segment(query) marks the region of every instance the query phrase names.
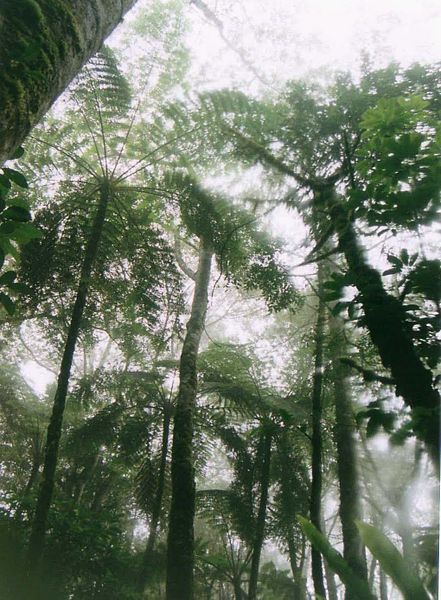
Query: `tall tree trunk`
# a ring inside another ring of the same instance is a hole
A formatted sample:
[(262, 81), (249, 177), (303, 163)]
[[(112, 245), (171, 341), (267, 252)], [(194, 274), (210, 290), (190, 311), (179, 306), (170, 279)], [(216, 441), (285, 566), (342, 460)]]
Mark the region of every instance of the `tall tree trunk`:
[(235, 577), (233, 583), (234, 595), (234, 599), (237, 600), (244, 600), (245, 595), (244, 594), (241, 585), (241, 580), (240, 575), (239, 577)]
[(124, 14), (135, 4), (136, 0), (120, 0), (116, 3), (105, 0), (13, 0), (3, 0), (0, 5), (0, 107), (2, 117), (0, 121), (0, 164), (10, 157), (32, 128), (38, 122), (83, 66), (100, 48), (104, 40), (121, 21)]
[(303, 576), (302, 568), (297, 564), (297, 555), (294, 540), (291, 536), (288, 540), (288, 548), (289, 560), (295, 586), (294, 591), (293, 600), (305, 600), (306, 596), (306, 582)]
[(187, 329), (180, 360), (180, 382), (174, 420), (171, 468), (172, 488), (172, 496), (169, 523), (167, 555), (167, 573), (166, 594), (167, 600), (193, 600), (194, 543), (194, 529), (195, 491), (193, 454), (192, 450), (193, 436), (193, 421), (196, 404), (197, 382), (197, 356), (204, 326), (208, 300), (208, 290), (213, 252), (201, 241), (200, 244), (198, 268), (195, 279), (195, 287), (190, 318), (187, 324)]
[(47, 432), (43, 470), (32, 527), (27, 557), (27, 568), (30, 573), (36, 573), (42, 554), (48, 514), (53, 494), (55, 473), (65, 405), (73, 357), (79, 333), (84, 308), (86, 303), (92, 269), (97, 253), (111, 192), (107, 181), (102, 184), (100, 191), (100, 197), (89, 240), (87, 244), (75, 301), (60, 368), (51, 416)]
[(380, 582), (380, 600), (388, 600), (388, 595), (387, 582), (386, 575), (384, 571), (380, 566), (379, 574)]
[(88, 465), (84, 467), (83, 471), (79, 476), (79, 480), (74, 493), (73, 498), (74, 503), (79, 506), (82, 500), (83, 495), (87, 485), (92, 478), (95, 473), (98, 466), (100, 462), (100, 455), (99, 450), (96, 454), (91, 456)]
[[(340, 506), (339, 510), (343, 536), (344, 557), (356, 574), (368, 583), (367, 569), (364, 548), (356, 526), (355, 521), (361, 518), (359, 498), (359, 481), (356, 460), (356, 452), (354, 436), (355, 430), (350, 394), (347, 386), (348, 369), (339, 359), (339, 355), (334, 349), (332, 361), (335, 404), (335, 434), (337, 449), (337, 465), (340, 493)], [(331, 316), (330, 321), (333, 346), (344, 350), (345, 342), (339, 321)], [(358, 600), (346, 592), (346, 600)]]
[[(325, 574), (328, 596), (328, 600), (338, 600), (337, 588), (335, 581), (334, 573), (328, 564), (326, 560), (323, 561), (324, 566)], [(332, 530), (332, 525), (329, 532), (327, 532), (323, 515), (321, 515), (321, 530), (324, 535), (328, 537)]]
[(253, 544), (248, 592), (248, 600), (256, 600), (257, 596), (257, 588), (260, 558), (265, 535), (265, 526), (270, 478), (272, 432), (266, 427), (264, 427), (262, 441), (262, 462), (260, 484), (260, 495), (255, 534)]
[(440, 397), (438, 391), (434, 388), (432, 374), (424, 365), (416, 351), (406, 323), (406, 312), (399, 300), (387, 293), (384, 289), (380, 274), (368, 264), (347, 210), (338, 199), (332, 186), (329, 191), (328, 204), (332, 221), (339, 240), (339, 246), (345, 257), (354, 283), (358, 290), (365, 317), (365, 323), (374, 344), (377, 348), (384, 368), (389, 368), (396, 383), (396, 391), (411, 408), (414, 419), (413, 427), (416, 434), (425, 444), (435, 464), (439, 467), (439, 440), (440, 426), (439, 419)]
[(161, 452), (156, 493), (150, 523), (150, 530), (145, 552), (143, 557), (139, 579), (139, 591), (143, 592), (149, 577), (149, 569), (152, 564), (152, 557), (157, 537), (159, 521), (162, 507), (165, 483), (169, 438), (171, 415), (171, 407), (168, 403), (164, 405), (164, 415), (161, 445)]
[(18, 521), (22, 520), (23, 513), (29, 499), (30, 492), (38, 480), (39, 478), (39, 472), (41, 461), (39, 453), (33, 455), (31, 471), (28, 480), (24, 489), (21, 495), (21, 501), (19, 506), (14, 516), (14, 518)]
[[(312, 398), (312, 470), (310, 505), (310, 519), (317, 529), (321, 531), (322, 463), (322, 394), (323, 372), (323, 349), (325, 318), (325, 304), (322, 297), (323, 277), (323, 266), (319, 262), (318, 269), (318, 305), (317, 320), (315, 330), (315, 350)], [(312, 575), (315, 593), (326, 600), (326, 593), (323, 574), (322, 559), (320, 552), (312, 546), (311, 551)]]

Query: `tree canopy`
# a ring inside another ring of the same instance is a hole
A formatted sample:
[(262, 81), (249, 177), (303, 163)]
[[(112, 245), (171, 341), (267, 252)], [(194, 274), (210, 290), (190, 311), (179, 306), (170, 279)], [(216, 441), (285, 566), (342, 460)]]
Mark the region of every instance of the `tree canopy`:
[[(329, 70), (278, 79), (234, 31), (241, 18), (223, 2), (142, 1), (108, 48), (101, 43), (136, 2), (76, 4), (73, 8), (60, 0), (22, 0), (0, 7), (3, 124), (0, 130), (0, 153), (6, 162), (0, 173), (0, 596), (6, 600), (113, 600), (263, 600), (320, 598), (324, 600), (436, 600), (438, 583), (439, 393), (441, 302), (441, 263), (435, 251), (441, 189), (440, 64), (377, 65), (365, 54), (358, 73)], [(236, 62), (230, 86), (216, 85), (199, 68), (192, 36), (198, 18)], [(268, 34), (277, 55), (286, 24), (279, 20)], [(250, 37), (257, 14), (246, 19)]]

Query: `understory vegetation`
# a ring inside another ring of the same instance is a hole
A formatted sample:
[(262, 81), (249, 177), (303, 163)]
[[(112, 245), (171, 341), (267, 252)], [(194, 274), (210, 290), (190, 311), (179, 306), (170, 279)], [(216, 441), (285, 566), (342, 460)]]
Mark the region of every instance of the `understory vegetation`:
[(174, 1), (151, 5), (130, 30), (142, 43), (143, 53), (125, 59), (124, 49), (101, 48), (0, 172), (0, 598), (7, 600), (293, 600), (434, 599), (438, 597), (439, 382), (441, 303), (441, 263), (437, 255), (436, 225), (441, 189), (441, 64), (375, 68), (365, 64), (359, 77), (337, 71), (317, 79), (291, 80), (261, 93), (199, 87), (190, 79), (191, 55), (184, 43), (185, 4)]

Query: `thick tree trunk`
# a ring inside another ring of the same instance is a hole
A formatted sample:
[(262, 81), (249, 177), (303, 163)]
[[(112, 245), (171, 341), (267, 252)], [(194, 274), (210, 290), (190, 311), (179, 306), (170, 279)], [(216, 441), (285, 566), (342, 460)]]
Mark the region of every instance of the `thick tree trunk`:
[[(322, 411), (323, 356), (323, 348), (325, 320), (325, 304), (322, 298), (323, 266), (319, 263), (318, 268), (318, 305), (317, 320), (315, 330), (315, 350), (312, 398), (312, 472), (310, 506), (310, 520), (320, 532), (321, 530), (322, 463), (322, 433), (321, 429)], [(327, 596), (324, 583), (322, 560), (321, 553), (312, 546), (311, 550), (312, 576), (316, 595), (320, 596), (325, 600)]]
[(260, 486), (260, 497), (253, 545), (248, 592), (248, 600), (256, 600), (257, 596), (257, 586), (261, 552), (265, 535), (265, 526), (270, 478), (271, 454), (272, 434), (268, 429), (264, 429), (262, 435), (262, 460)]
[(99, 49), (104, 40), (121, 21), (124, 14), (135, 4), (136, 0), (119, 0), (115, 2), (106, 0), (3, 0), (0, 4), (0, 111), (0, 165), (8, 158), (23, 141), (30, 130), (38, 122), (83, 66)]
[(369, 266), (347, 211), (337, 198), (333, 188), (328, 199), (331, 218), (339, 241), (339, 246), (345, 257), (355, 285), (359, 291), (365, 317), (365, 322), (372, 340), (379, 352), (383, 366), (389, 368), (396, 383), (396, 391), (412, 409), (413, 427), (416, 434), (426, 445), (435, 464), (439, 467), (439, 436), (440, 426), (439, 419), (440, 395), (434, 387), (432, 373), (423, 364), (417, 353), (410, 335), (408, 326), (405, 322), (406, 313), (398, 299), (385, 292), (380, 275), (377, 270)]
[[(340, 493), (340, 506), (339, 510), (343, 536), (344, 557), (355, 573), (368, 583), (367, 569), (364, 548), (356, 526), (355, 521), (361, 519), (361, 514), (359, 500), (359, 481), (356, 460), (356, 452), (354, 436), (355, 431), (350, 394), (347, 386), (348, 369), (340, 360), (335, 350), (332, 362), (336, 418), (335, 431), (337, 450), (337, 465)], [(332, 344), (344, 350), (345, 340), (337, 319), (330, 318), (331, 332), (333, 336)], [(346, 593), (346, 600), (358, 600), (347, 593)]]
[(77, 292), (60, 368), (51, 416), (47, 432), (43, 472), (38, 494), (37, 504), (32, 526), (27, 558), (27, 568), (30, 573), (35, 572), (39, 564), (43, 549), (47, 518), (53, 494), (55, 473), (65, 405), (73, 357), (79, 333), (84, 308), (86, 303), (92, 269), (96, 257), (105, 219), (107, 207), (110, 197), (110, 190), (107, 182), (102, 185), (100, 192), (100, 197), (89, 240), (86, 249)]
[(167, 575), (166, 594), (167, 600), (193, 600), (194, 541), (194, 531), (195, 489), (192, 445), (193, 439), (193, 421), (196, 404), (197, 382), (197, 358), (201, 336), (203, 331), (208, 300), (208, 290), (211, 268), (212, 252), (200, 241), (199, 262), (195, 280), (195, 287), (190, 318), (187, 324), (187, 329), (180, 360), (180, 382), (174, 420), (171, 470), (172, 486), (172, 497), (169, 521), (167, 556)]
[(171, 414), (171, 406), (167, 404), (164, 407), (164, 415), (161, 445), (161, 451), (157, 487), (155, 499), (150, 522), (150, 531), (145, 552), (143, 557), (139, 579), (139, 591), (143, 592), (149, 577), (149, 572), (152, 562), (153, 553), (157, 537), (159, 521), (162, 507), (165, 484), (167, 460), (169, 441)]

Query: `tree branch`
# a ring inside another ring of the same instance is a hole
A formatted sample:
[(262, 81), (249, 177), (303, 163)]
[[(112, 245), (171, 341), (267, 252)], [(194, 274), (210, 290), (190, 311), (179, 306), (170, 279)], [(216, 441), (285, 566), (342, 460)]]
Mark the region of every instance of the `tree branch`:
[(196, 281), (196, 272), (190, 269), (186, 263), (183, 258), (182, 253), (179, 237), (175, 236), (174, 244), (175, 256), (178, 265), (185, 275), (194, 281)]
[(340, 362), (352, 368), (362, 374), (364, 381), (369, 382), (376, 381), (388, 385), (396, 385), (396, 381), (392, 378), (386, 376), (382, 376), (377, 374), (372, 370), (366, 369), (356, 363), (351, 359), (347, 357), (341, 357)]

